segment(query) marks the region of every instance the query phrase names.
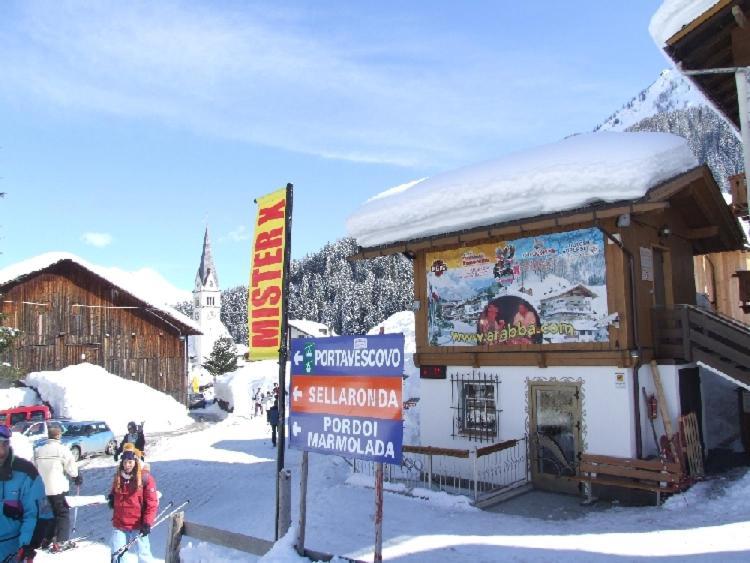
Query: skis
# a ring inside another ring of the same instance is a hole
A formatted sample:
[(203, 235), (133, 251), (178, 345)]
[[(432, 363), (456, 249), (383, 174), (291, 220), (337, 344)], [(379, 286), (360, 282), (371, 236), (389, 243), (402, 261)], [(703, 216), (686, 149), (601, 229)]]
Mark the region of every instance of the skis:
[[(151, 527), (152, 530), (160, 524), (171, 517), (178, 512), (190, 502), (188, 499), (178, 506), (170, 510), (170, 508), (174, 503), (171, 501), (160, 511)], [(138, 533), (133, 539), (111, 554), (111, 563), (119, 563), (124, 554), (128, 551), (130, 547), (136, 543), (143, 535), (142, 533)]]

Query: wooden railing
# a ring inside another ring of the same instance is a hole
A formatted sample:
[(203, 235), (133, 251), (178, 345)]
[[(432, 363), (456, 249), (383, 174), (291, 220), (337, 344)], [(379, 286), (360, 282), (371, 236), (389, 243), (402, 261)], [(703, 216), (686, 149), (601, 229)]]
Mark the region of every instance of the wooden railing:
[(669, 359), (702, 362), (720, 371), (745, 383), (750, 383), (750, 326), (729, 317), (690, 305), (676, 305), (668, 308), (657, 308), (653, 311), (655, 354), (658, 359)]

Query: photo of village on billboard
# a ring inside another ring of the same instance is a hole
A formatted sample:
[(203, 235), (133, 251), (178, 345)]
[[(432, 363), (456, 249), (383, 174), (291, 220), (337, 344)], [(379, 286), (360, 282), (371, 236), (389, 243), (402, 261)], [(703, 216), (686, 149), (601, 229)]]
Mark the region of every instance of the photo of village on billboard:
[(428, 319), (428, 338), (432, 346), (491, 346), (608, 341), (608, 325), (612, 319), (607, 310), (605, 247), (604, 234), (598, 229), (592, 228), (436, 252), (427, 253)]

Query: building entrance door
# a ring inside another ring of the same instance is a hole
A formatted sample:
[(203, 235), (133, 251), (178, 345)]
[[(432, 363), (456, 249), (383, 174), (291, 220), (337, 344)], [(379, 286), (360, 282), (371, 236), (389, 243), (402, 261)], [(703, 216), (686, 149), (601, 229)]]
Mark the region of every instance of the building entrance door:
[(530, 423), (529, 434), (532, 482), (534, 486), (541, 489), (574, 494), (578, 492), (578, 481), (572, 478), (576, 476), (581, 444), (581, 426), (580, 385), (573, 383), (543, 383), (531, 382), (529, 386)]

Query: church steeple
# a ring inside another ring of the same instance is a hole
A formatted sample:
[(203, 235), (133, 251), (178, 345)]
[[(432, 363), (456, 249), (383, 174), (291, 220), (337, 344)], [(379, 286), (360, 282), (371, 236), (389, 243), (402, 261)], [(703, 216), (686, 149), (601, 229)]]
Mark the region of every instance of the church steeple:
[(196, 278), (196, 287), (200, 286), (205, 287), (207, 286), (210, 276), (213, 275), (213, 289), (218, 289), (219, 285), (218, 278), (212, 255), (209, 238), (208, 227), (206, 227), (204, 237), (203, 247), (200, 264)]
[(218, 338), (229, 337), (229, 333), (220, 320), (221, 306), (221, 294), (218, 281), (218, 277), (213, 258), (209, 238), (208, 227), (206, 227), (204, 236), (203, 247), (200, 263), (195, 280), (195, 287), (193, 291), (194, 302), (194, 319), (200, 324), (202, 336), (191, 337), (192, 343), (192, 356), (194, 363), (201, 364), (207, 359), (213, 348), (214, 343)]

